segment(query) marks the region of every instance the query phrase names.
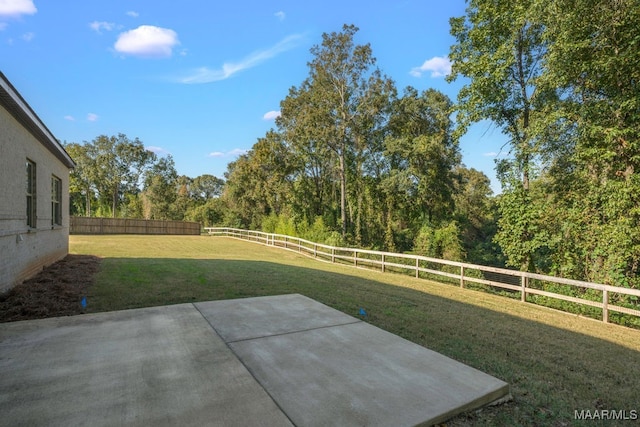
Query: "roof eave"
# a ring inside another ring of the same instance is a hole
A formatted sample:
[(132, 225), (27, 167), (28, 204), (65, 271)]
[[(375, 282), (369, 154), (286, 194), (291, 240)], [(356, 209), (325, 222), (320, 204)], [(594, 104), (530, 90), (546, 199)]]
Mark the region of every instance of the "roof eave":
[(51, 152), (67, 167), (71, 169), (75, 167), (75, 163), (69, 155), (24, 99), (4, 75), (1, 71), (0, 74), (0, 104), (42, 144)]

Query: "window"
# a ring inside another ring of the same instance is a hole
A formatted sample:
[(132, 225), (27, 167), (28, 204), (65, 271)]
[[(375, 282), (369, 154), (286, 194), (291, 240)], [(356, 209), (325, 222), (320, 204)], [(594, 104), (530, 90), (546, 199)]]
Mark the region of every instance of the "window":
[(62, 183), (60, 179), (55, 176), (52, 176), (51, 181), (51, 225), (62, 225), (62, 213), (61, 209), (62, 193)]
[(26, 166), (27, 181), (26, 184), (27, 216), (27, 226), (31, 228), (37, 228), (36, 219), (36, 164), (33, 162), (27, 159)]

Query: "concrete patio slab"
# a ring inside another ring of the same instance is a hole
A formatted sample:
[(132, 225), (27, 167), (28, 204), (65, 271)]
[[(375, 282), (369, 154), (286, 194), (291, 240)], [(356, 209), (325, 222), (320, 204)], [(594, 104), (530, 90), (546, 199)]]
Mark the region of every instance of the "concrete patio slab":
[(291, 425), (288, 419), (191, 303), (180, 305), (0, 324), (0, 426), (154, 426), (257, 425), (268, 426)]
[(259, 425), (267, 426), (364, 425), (404, 425), (431, 424), (445, 420), (458, 413), (479, 407), (508, 395), (508, 384), (301, 295), (280, 296), (186, 304), (59, 318), (0, 324), (0, 426), (161, 425)]
[(481, 407), (509, 395), (509, 388), (505, 382), (300, 295), (290, 295), (283, 297), (253, 298), (229, 301), (200, 303), (196, 305), (247, 367), (295, 424), (300, 426), (353, 425), (379, 426), (428, 425), (444, 421), (462, 412)]
[(227, 342), (231, 342), (330, 326), (359, 322), (360, 320), (308, 298), (298, 294), (283, 295), (207, 302), (194, 304), (207, 320), (213, 325), (220, 336)]

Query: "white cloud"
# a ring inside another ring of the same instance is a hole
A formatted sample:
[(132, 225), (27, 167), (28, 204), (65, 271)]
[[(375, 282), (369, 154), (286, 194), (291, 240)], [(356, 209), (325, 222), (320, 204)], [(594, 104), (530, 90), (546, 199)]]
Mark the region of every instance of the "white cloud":
[(87, 120), (93, 122), (97, 121), (99, 116), (96, 114), (92, 113), (88, 113), (87, 116)]
[(38, 11), (32, 0), (0, 0), (0, 16), (17, 17), (21, 15), (28, 14), (34, 14)]
[(208, 157), (214, 157), (218, 158), (223, 157), (237, 156), (245, 154), (249, 151), (245, 149), (243, 149), (237, 148), (230, 151), (226, 152), (215, 151), (208, 154)]
[(135, 11), (127, 11), (126, 14), (127, 15), (131, 17), (134, 17), (135, 18), (139, 16), (139, 13)]
[(23, 34), (21, 37), (24, 41), (29, 42), (35, 38), (35, 33), (31, 32), (30, 32)]
[(280, 21), (284, 21), (284, 20), (286, 17), (286, 15), (284, 11), (279, 11), (275, 13), (274, 12), (274, 16), (278, 18)]
[(70, 121), (75, 121), (75, 118), (74, 117), (70, 115), (66, 115), (65, 117), (64, 115), (64, 119)]
[(147, 150), (155, 153), (161, 155), (167, 155), (171, 153), (167, 150), (161, 147), (153, 146), (147, 146), (146, 149)]
[(429, 71), (431, 72), (430, 77), (442, 77), (447, 75), (451, 73), (451, 64), (450, 60), (446, 57), (437, 57), (437, 56), (427, 60), (419, 67), (414, 67), (410, 72), (411, 75), (415, 77), (421, 77), (423, 73)]
[(102, 33), (102, 30), (108, 31), (112, 31), (116, 28), (116, 24), (114, 23), (107, 22), (103, 21), (94, 21), (89, 24), (90, 28), (98, 33)]
[(202, 67), (195, 70), (188, 76), (178, 79), (180, 83), (190, 84), (203, 83), (208, 83), (226, 79), (241, 71), (257, 66), (261, 63), (297, 46), (304, 36), (295, 34), (285, 38), (270, 48), (252, 53), (236, 63), (224, 63), (220, 69), (210, 69), (206, 67)]
[(245, 154), (249, 151), (245, 149), (236, 148), (228, 152), (227, 155), (233, 156), (237, 156)]
[(483, 156), (488, 157), (494, 157), (498, 156), (499, 153), (492, 151), (493, 152), (489, 152), (483, 153)]
[(135, 29), (121, 33), (118, 38), (114, 46), (115, 50), (121, 53), (148, 58), (155, 58), (170, 57), (174, 46), (179, 44), (177, 33), (170, 29), (147, 25), (142, 25)]
[(281, 112), (279, 111), (270, 111), (266, 113), (265, 113), (263, 117), (264, 120), (273, 120), (281, 116)]

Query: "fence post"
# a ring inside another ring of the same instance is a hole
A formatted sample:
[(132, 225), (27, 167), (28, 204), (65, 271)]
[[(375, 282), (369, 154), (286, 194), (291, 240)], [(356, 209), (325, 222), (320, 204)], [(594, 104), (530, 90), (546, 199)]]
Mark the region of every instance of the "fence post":
[(526, 288), (528, 284), (528, 277), (524, 276), (521, 276), (521, 300), (522, 302), (526, 302)]
[[(528, 288), (531, 284), (534, 295), (538, 293), (539, 281), (558, 283), (579, 287), (602, 290), (602, 320), (605, 324), (610, 322), (609, 313), (610, 293), (626, 295), (639, 295), (636, 290), (625, 290), (621, 288), (600, 284), (533, 274), (527, 272), (502, 269), (485, 268), (480, 265), (461, 263), (459, 279), (461, 288), (465, 287), (466, 278), (465, 274), (466, 264), (472, 270), (478, 270), (482, 272), (488, 271), (516, 278), (520, 276), (521, 302), (527, 302)], [(407, 260), (413, 256), (377, 251), (369, 251), (362, 249), (363, 253), (370, 254), (372, 258), (364, 258), (365, 264), (369, 261), (375, 264), (375, 255), (381, 255), (380, 263), (382, 272), (386, 271), (386, 253), (392, 258), (391, 266), (398, 265), (403, 273), (408, 273), (412, 266)], [(433, 265), (450, 264), (441, 260), (413, 255), (415, 262), (415, 277), (421, 279), (420, 272), (425, 271), (425, 278), (441, 275), (452, 277), (450, 273), (440, 270), (433, 270)], [(117, 226), (111, 218), (90, 218), (70, 217), (71, 228), (80, 227), (91, 219), (88, 232), (95, 233), (97, 229), (101, 234)], [(225, 236), (234, 238), (259, 241), (262, 234), (252, 231), (226, 227), (206, 227), (211, 235)], [(350, 264), (346, 252), (353, 252), (353, 263), (357, 268), (359, 249), (328, 246), (321, 245), (331, 250), (330, 254), (321, 250), (321, 253), (331, 257), (331, 262), (336, 264), (336, 258), (343, 260), (342, 264)], [(279, 235), (285, 240), (279, 240), (278, 247), (288, 249), (290, 237), (294, 243), (298, 239), (298, 249), (302, 251), (301, 239), (284, 235)], [(541, 290), (540, 294), (555, 298), (576, 301), (568, 296)], [(495, 282), (478, 278), (473, 273), (469, 278), (470, 282), (487, 283), (496, 283), (498, 287), (501, 281)], [(265, 232), (267, 245), (275, 246), (275, 234)], [(313, 248), (314, 257), (318, 257), (318, 245), (313, 242), (308, 242)], [(518, 285), (513, 286), (514, 282), (510, 279), (508, 283), (502, 283), (509, 289), (518, 289)], [(122, 219), (125, 229), (133, 228), (133, 223), (126, 219)], [(612, 311), (622, 311), (624, 307), (618, 307), (615, 300)], [(144, 227), (150, 228), (150, 221), (144, 221)], [(404, 258), (401, 264), (396, 263), (396, 258)], [(305, 246), (305, 250), (310, 254), (311, 246)], [(200, 226), (194, 222), (197, 232), (200, 232)], [(629, 314), (636, 315), (637, 310), (631, 310)], [(159, 222), (167, 226), (170, 222)], [(598, 305), (596, 301), (589, 305)], [(421, 266), (420, 259), (425, 261)], [(143, 227), (135, 226), (136, 230)], [(341, 251), (341, 256), (335, 253)]]

